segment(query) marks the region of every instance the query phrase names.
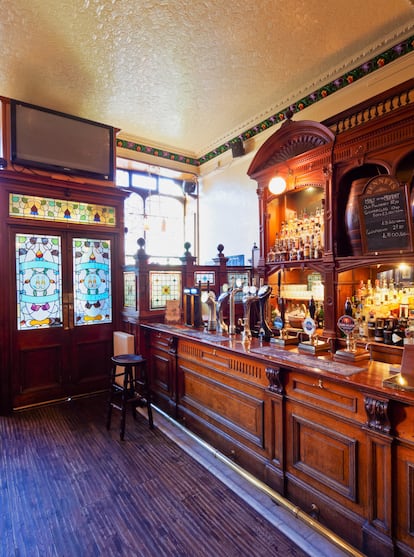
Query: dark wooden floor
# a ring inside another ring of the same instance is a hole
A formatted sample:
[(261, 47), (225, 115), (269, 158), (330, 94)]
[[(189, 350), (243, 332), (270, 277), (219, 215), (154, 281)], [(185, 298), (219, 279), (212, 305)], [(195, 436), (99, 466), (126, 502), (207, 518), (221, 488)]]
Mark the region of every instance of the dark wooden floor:
[(305, 553), (295, 546), (216, 478), (157, 429), (150, 431), (145, 419), (140, 415), (135, 422), (128, 416), (125, 442), (119, 440), (118, 413), (114, 412), (112, 432), (105, 429), (105, 397), (93, 397), (19, 412), (10, 417), (0, 417), (0, 556), (5, 557), (90, 557), (94, 556), (219, 557), (265, 556), (304, 557)]

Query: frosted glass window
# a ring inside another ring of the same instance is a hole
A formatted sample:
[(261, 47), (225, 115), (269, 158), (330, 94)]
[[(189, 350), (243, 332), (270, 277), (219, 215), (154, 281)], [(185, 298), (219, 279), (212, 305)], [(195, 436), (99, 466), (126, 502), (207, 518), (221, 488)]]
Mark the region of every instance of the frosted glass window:
[(61, 245), (59, 236), (40, 236), (25, 234), (16, 234), (16, 268), (17, 290), (17, 330), (29, 330), (62, 326)]
[(125, 242), (125, 260), (126, 264), (134, 264), (135, 262), (134, 256), (136, 255), (138, 249), (137, 240), (144, 236), (144, 203), (142, 197), (133, 191), (129, 197), (125, 199), (124, 206), (125, 223), (126, 227)]
[(182, 255), (184, 251), (184, 206), (180, 200), (170, 197), (155, 195), (151, 195), (146, 201), (145, 209), (148, 216), (148, 226), (149, 230), (147, 236), (146, 252), (150, 255), (163, 256), (167, 258)]
[(73, 242), (73, 269), (74, 309), (74, 320), (75, 326), (86, 325), (92, 325), (112, 322), (111, 266), (111, 262), (110, 240), (85, 239), (75, 238)]

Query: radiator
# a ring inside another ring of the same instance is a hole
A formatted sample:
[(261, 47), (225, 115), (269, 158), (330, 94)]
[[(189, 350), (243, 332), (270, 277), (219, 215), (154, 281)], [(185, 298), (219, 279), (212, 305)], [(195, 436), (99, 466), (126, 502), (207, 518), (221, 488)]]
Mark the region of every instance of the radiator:
[[(130, 334), (120, 331), (114, 331), (113, 336), (113, 344), (114, 350), (113, 355), (131, 354), (135, 354), (135, 347), (134, 336)], [(117, 377), (116, 382), (121, 385), (123, 382), (123, 377)], [(117, 373), (123, 372), (124, 368), (117, 366)]]

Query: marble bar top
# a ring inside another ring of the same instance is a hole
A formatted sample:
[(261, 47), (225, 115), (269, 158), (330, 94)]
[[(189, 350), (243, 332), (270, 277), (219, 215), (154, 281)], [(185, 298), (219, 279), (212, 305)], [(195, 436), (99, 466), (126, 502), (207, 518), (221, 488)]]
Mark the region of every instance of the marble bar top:
[(235, 335), (221, 334), (214, 331), (211, 332), (182, 325), (170, 325), (162, 323), (141, 323), (141, 327), (171, 334), (180, 338), (199, 342), (225, 350), (229, 350), (237, 354), (252, 357), (256, 359), (295, 370), (319, 375), (323, 374), (335, 381), (344, 381), (366, 392), (379, 393), (383, 396), (405, 401), (411, 405), (414, 404), (414, 391), (403, 388), (398, 382), (398, 388), (393, 388), (392, 381), (388, 380), (396, 375), (395, 366), (371, 359), (353, 362), (339, 361), (334, 359), (334, 355), (329, 350), (315, 354), (300, 353), (296, 345), (279, 346), (274, 343), (261, 342), (255, 337), (249, 343), (243, 342), (240, 334)]

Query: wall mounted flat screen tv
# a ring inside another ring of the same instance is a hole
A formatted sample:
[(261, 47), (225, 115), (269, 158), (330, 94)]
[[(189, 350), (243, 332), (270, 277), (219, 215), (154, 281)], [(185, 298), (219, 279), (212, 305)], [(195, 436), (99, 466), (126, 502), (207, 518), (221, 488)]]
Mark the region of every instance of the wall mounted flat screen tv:
[(15, 100), (11, 100), (11, 162), (26, 167), (33, 167), (41, 169), (75, 176), (79, 175), (101, 180), (111, 181), (114, 177), (113, 158), (114, 129), (109, 126)]

